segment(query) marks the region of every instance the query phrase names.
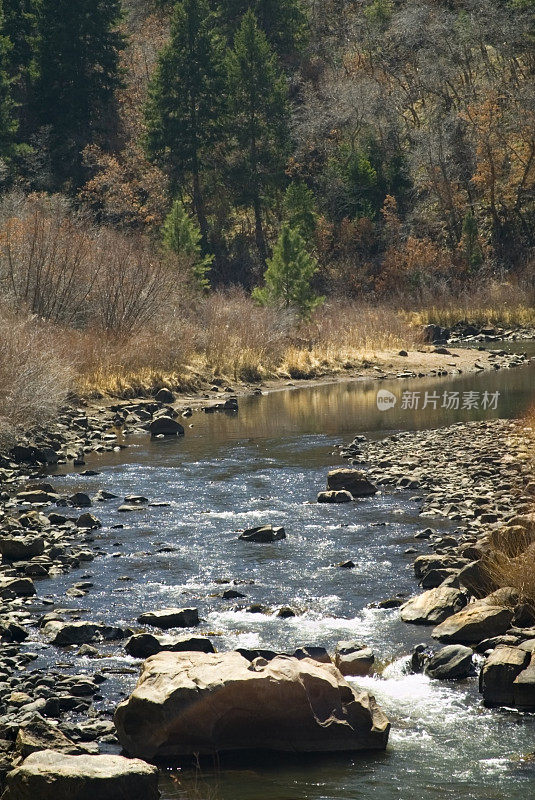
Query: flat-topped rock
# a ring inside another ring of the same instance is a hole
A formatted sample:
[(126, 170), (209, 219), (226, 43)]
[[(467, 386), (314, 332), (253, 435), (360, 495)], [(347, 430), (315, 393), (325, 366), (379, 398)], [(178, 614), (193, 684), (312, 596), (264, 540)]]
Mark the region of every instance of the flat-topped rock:
[(459, 612), (449, 617), (432, 630), (432, 636), (440, 641), (465, 644), (478, 643), (484, 639), (503, 634), (509, 629), (513, 615), (513, 610), (500, 606), (492, 606), (476, 603), (472, 603)]
[(400, 613), (401, 619), (405, 622), (416, 624), (436, 625), (442, 622), (450, 616), (458, 612), (466, 605), (467, 599), (461, 591), (452, 587), (439, 586), (428, 590), (410, 599), (401, 606)]
[(158, 769), (138, 759), (129, 759), (116, 755), (69, 755), (50, 750), (45, 750), (29, 755), (22, 764), (7, 775), (5, 792), (1, 795), (2, 800), (118, 800), (122, 798), (129, 800), (157, 800), (160, 796), (158, 789)]
[(197, 608), (167, 608), (165, 609), (142, 613), (137, 620), (140, 624), (145, 624), (164, 629), (179, 627), (189, 627), (199, 625), (199, 617)]
[(346, 490), (355, 498), (370, 496), (375, 494), (378, 490), (376, 486), (368, 479), (365, 473), (360, 470), (342, 468), (329, 471), (327, 478), (327, 491), (333, 491)]
[(345, 490), (338, 490), (336, 491), (333, 490), (329, 491), (324, 491), (319, 493), (317, 497), (317, 503), (345, 503), (353, 501), (353, 495), (349, 491)]
[(115, 719), (119, 740), (126, 751), (135, 756), (152, 759), (182, 757), (196, 753), (212, 755), (216, 752), (255, 749), (295, 752), (323, 752), (385, 749), (390, 726), (387, 718), (368, 693), (354, 690), (333, 665), (285, 656), (275, 656), (271, 661), (259, 657), (251, 662), (235, 651), (216, 654), (188, 653), (158, 653), (143, 664), (141, 676), (132, 695), (117, 707)]
[(23, 597), (28, 597), (36, 594), (36, 590), (33, 581), (29, 578), (20, 578), (16, 577), (2, 576), (0, 579), (0, 597), (5, 598), (12, 596)]

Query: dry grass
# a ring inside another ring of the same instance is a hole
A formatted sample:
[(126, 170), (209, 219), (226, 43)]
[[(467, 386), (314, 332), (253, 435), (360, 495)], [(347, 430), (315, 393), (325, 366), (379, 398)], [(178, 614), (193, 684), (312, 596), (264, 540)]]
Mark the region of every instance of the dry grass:
[(482, 326), (517, 327), (535, 327), (535, 309), (531, 289), (518, 284), (488, 280), (479, 285), (467, 289), (461, 294), (454, 296), (447, 296), (420, 309), (407, 311), (407, 317), (410, 323), (416, 325), (437, 324), (443, 327), (451, 327), (460, 321)]
[(30, 316), (16, 316), (2, 309), (0, 315), (0, 445), (5, 446), (13, 441), (19, 431), (28, 431), (45, 425), (54, 418), (67, 395), (73, 379), (73, 369), (52, 325), (43, 323)]
[(183, 390), (197, 388), (203, 381), (222, 380), (252, 383), (275, 377), (311, 378), (356, 367), (379, 350), (413, 344), (418, 335), (394, 309), (378, 308), (362, 304), (332, 303), (318, 310), (310, 321), (304, 325), (287, 312), (258, 307), (241, 289), (213, 294), (206, 298), (189, 299), (187, 308), (170, 310), (153, 320), (151, 325), (130, 337), (116, 338), (90, 330), (78, 335), (77, 351), (78, 390), (84, 395), (101, 394), (127, 396), (149, 393), (162, 386)]

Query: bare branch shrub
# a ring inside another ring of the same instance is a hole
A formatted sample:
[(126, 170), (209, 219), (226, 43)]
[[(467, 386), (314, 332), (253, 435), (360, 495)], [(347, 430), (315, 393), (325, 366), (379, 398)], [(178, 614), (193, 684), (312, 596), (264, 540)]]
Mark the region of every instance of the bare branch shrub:
[(5, 296), (11, 299), (16, 309), (29, 309), (41, 318), (68, 325), (81, 325), (86, 318), (88, 300), (96, 280), (106, 261), (105, 252), (94, 247), (94, 232), (86, 219), (72, 212), (64, 198), (57, 196), (49, 198), (32, 195), (15, 203), (13, 197), (7, 199), (0, 210), (0, 282)]
[(149, 323), (176, 289), (177, 276), (168, 257), (158, 251), (140, 236), (126, 236), (103, 228), (95, 239), (94, 248), (107, 256), (105, 268), (99, 271), (91, 296), (92, 316), (93, 323), (97, 328), (123, 336), (129, 336), (134, 331)]

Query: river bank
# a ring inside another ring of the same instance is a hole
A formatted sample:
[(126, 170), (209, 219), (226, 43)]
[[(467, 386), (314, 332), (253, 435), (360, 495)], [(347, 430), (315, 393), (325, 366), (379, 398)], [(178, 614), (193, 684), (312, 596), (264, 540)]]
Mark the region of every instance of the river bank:
[[(333, 654), (337, 640), (359, 638), (376, 650), (378, 671), (398, 654), (411, 652), (407, 640), (387, 627), (377, 643), (361, 610), (384, 592), (413, 593), (412, 578), (386, 563), (402, 538), (400, 560), (407, 562), (402, 550), (423, 525), (418, 515), (406, 517), (408, 524), (372, 527), (378, 520), (395, 520), (394, 511), (408, 491), (401, 486), (393, 494), (385, 483), (385, 495), (337, 509), (302, 503), (325, 481), (328, 441), (320, 436), (313, 474), (300, 478), (300, 463), (315, 437), (294, 439), (279, 428), (285, 403), (301, 404), (309, 393), (341, 392), (341, 405), (328, 401), (329, 419), (335, 419), (349, 400), (343, 384), (284, 392), (265, 386), (266, 396), (239, 399), (239, 411), (176, 417), (186, 428), (186, 437), (149, 440), (142, 426), (150, 422), (149, 401), (113, 402), (95, 416), (74, 411), (62, 422), (76, 432), (70, 450), (88, 461), (73, 468), (73, 457), (46, 470), (59, 473), (46, 478), (58, 499), (47, 497), (32, 510), (50, 518), (50, 502), (61, 502), (52, 512), (68, 518), (51, 526), (31, 515), (34, 524), (44, 523), (41, 530), (22, 527), (25, 535), (46, 540), (42, 554), (25, 559), (32, 569), (48, 567), (52, 580), (34, 577), (39, 599), (6, 598), (4, 608), (10, 609), (11, 636), (28, 635), (23, 643), (12, 642), (5, 658), (15, 660), (15, 671), (7, 662), (4, 671), (12, 683), (2, 698), (9, 701), (15, 687), (26, 695), (18, 707), (7, 701), (4, 725), (13, 752), (13, 735), (28, 714), (42, 713), (43, 702), (56, 713), (61, 729), (73, 742), (101, 749), (117, 747), (111, 715), (118, 700), (132, 689), (140, 662), (125, 654), (124, 646), (141, 628), (136, 621), (140, 611), (179, 603), (198, 606), (203, 625), (187, 633), (210, 637), (219, 651), (239, 647), (268, 647), (284, 652), (303, 644), (323, 645)], [(243, 543), (236, 561), (236, 530), (266, 519), (288, 525), (288, 539), (271, 552)], [(430, 377), (428, 381), (412, 377), (374, 381), (361, 377), (351, 383), (361, 410), (365, 399), (359, 387), (378, 386), (432, 389), (433, 384), (452, 389), (448, 378)], [(245, 445), (253, 431), (262, 431), (265, 421), (272, 437), (275, 427), (283, 438), (276, 451), (271, 440), (260, 460), (256, 444)], [(53, 641), (60, 630), (71, 636), (70, 624), (79, 622), (88, 642), (68, 645), (65, 638)], [(227, 452), (217, 442), (227, 429), (245, 443)], [(501, 375), (503, 370), (478, 370), (456, 377), (473, 381)], [(3, 565), (6, 578), (25, 577), (22, 560)], [(84, 514), (93, 514), (103, 527), (81, 528), (75, 523)], [(212, 406), (235, 393), (215, 392), (198, 400)], [(71, 499), (77, 493), (87, 494), (93, 506), (76, 508)], [(358, 566), (355, 572), (329, 566), (351, 557)], [(106, 440), (107, 424), (115, 421), (125, 433)], [(33, 508), (25, 503), (8, 506), (8, 514), (17, 516)], [(43, 480), (42, 465), (23, 466), (24, 473)], [(286, 604), (295, 612), (295, 618), (278, 618), (276, 612)], [(169, 414), (169, 403), (155, 401), (153, 412)], [(240, 592), (246, 599), (222, 598), (226, 588)], [(277, 468), (290, 458), (288, 448), (293, 452), (289, 476)], [(355, 521), (366, 539), (355, 548)], [(390, 623), (399, 612), (378, 610)], [(522, 371), (503, 372), (503, 378), (510, 382)], [(242, 472), (251, 469), (245, 492), (242, 486)], [(441, 516), (435, 526), (440, 530), (451, 521)], [(43, 674), (52, 678), (53, 687), (42, 683)], [(354, 424), (349, 416), (344, 423), (349, 431)], [(180, 468), (173, 479), (175, 458)], [(148, 461), (139, 461), (146, 448)], [(180, 398), (172, 410), (182, 409)], [(107, 491), (118, 496), (105, 500)], [(88, 553), (97, 560), (85, 562)], [(60, 554), (48, 547), (64, 548)], [(324, 586), (316, 599), (317, 585)]]

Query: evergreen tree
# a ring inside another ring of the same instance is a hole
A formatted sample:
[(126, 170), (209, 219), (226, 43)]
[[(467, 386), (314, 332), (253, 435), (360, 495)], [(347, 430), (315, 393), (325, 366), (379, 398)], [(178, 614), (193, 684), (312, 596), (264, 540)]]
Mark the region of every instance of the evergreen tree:
[(253, 208), (254, 213), (256, 246), (263, 262), (267, 256), (267, 248), (263, 228), (262, 213), (266, 192), (281, 185), (284, 180), (284, 170), (289, 144), (289, 114), (288, 91), (286, 80), (252, 11), (248, 11), (244, 16), (240, 28), (236, 33), (233, 50), (229, 54), (228, 64), (230, 101), (232, 114), (232, 132), (235, 138), (235, 154), (231, 174), (235, 186), (238, 204)]
[(244, 15), (249, 9), (254, 13), (272, 48), (280, 57), (287, 58), (295, 55), (302, 49), (307, 37), (307, 17), (300, 0), (218, 0), (223, 28), (231, 42), (239, 26)]
[(281, 303), (287, 307), (296, 309), (301, 316), (305, 317), (325, 299), (317, 295), (311, 287), (311, 281), (318, 269), (317, 262), (307, 251), (304, 241), (299, 232), (285, 224), (282, 228), (271, 259), (267, 260), (267, 268), (264, 275), (265, 287), (253, 290), (253, 297), (263, 305), (269, 305)]
[(200, 228), (188, 213), (181, 200), (177, 198), (164, 222), (162, 231), (164, 247), (190, 262), (193, 279), (197, 287), (202, 290), (209, 290), (210, 284), (207, 275), (213, 260), (211, 255), (202, 257), (200, 244), (201, 238)]
[(96, 133), (104, 130), (112, 105), (114, 91), (120, 84), (119, 53), (124, 44), (122, 34), (116, 29), (122, 14), (119, 0), (41, 0), (38, 21), (38, 30), (36, 104), (39, 124), (50, 131), (52, 166), (58, 186), (68, 179), (77, 185), (81, 182), (82, 149), (94, 139)]
[(2, 33), (0, 36), (0, 158), (8, 161), (15, 151), (15, 139), (17, 131), (17, 124), (14, 118), (14, 106), (11, 94), (11, 81), (8, 72), (9, 55), (12, 49), (12, 43), (5, 34), (4, 14), (2, 4), (0, 0), (0, 30)]
[(208, 226), (202, 180), (203, 172), (213, 164), (213, 149), (224, 137), (225, 77), (224, 46), (217, 32), (217, 20), (210, 10), (207, 0), (184, 0), (176, 4), (173, 16), (170, 41), (161, 52), (146, 111), (147, 128), (147, 153), (168, 173), (174, 191), (190, 182), (194, 208), (200, 228), (205, 251), (208, 239)]
[(476, 271), (481, 265), (483, 261), (483, 253), (480, 247), (477, 221), (473, 213), (469, 210), (464, 217), (462, 229), (462, 247), (468, 266), (471, 271)]
[(288, 187), (284, 196), (283, 206), (284, 218), (290, 227), (298, 230), (305, 241), (310, 240), (314, 235), (317, 225), (317, 217), (315, 197), (312, 191), (302, 182), (292, 182)]

